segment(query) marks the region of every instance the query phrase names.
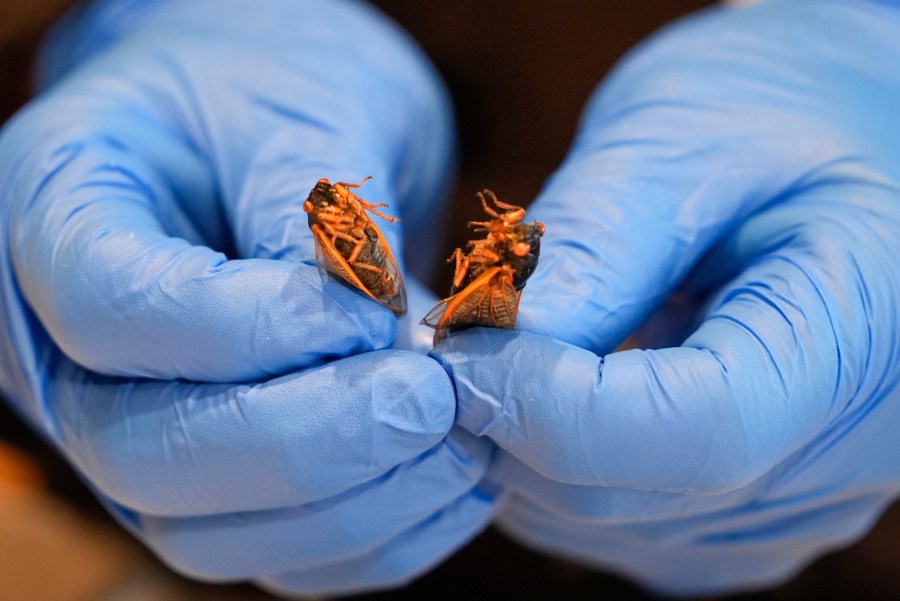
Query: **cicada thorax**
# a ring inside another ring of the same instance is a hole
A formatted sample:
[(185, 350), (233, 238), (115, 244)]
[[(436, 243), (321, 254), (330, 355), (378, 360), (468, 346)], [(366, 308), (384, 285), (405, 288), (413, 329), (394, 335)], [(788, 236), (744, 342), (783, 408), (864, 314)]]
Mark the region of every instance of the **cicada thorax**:
[(397, 221), (380, 213), (375, 208), (386, 205), (367, 203), (352, 192), (349, 188), (359, 188), (368, 178), (357, 184), (338, 182), (333, 185), (326, 179), (319, 180), (304, 204), (304, 209), (308, 214), (309, 225), (314, 235), (318, 263), (324, 269), (340, 278), (399, 315), (406, 312), (406, 294), (401, 274), (388, 244), (381, 232), (369, 216), (370, 212), (389, 221)]
[[(540, 238), (544, 233), (544, 226), (538, 222), (530, 224), (520, 223), (526, 212), (520, 207), (499, 202), (490, 191), (486, 190), (478, 195), (485, 210), (492, 219), (488, 221), (470, 223), (476, 232), (485, 234), (484, 238), (470, 241), (467, 246), (468, 252), (457, 249), (449, 261), (456, 263), (456, 269), (449, 297), (441, 301), (427, 314), (422, 323), (436, 328), (435, 345), (451, 331), (471, 326), (485, 326), (509, 329), (514, 328), (522, 288), (536, 268), (540, 251)], [(485, 197), (491, 198), (495, 206), (503, 211), (497, 211), (487, 204)]]

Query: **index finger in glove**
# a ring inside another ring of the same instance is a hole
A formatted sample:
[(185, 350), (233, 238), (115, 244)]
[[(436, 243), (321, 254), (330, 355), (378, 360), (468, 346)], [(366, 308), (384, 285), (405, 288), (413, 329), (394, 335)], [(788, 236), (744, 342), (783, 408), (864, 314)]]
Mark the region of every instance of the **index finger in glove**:
[(406, 584), (433, 568), (487, 527), (494, 516), (495, 502), (493, 497), (476, 489), (473, 493), (462, 497), (435, 514), (365, 555), (345, 560), (269, 576), (257, 582), (262, 587), (281, 595), (311, 594), (330, 594), (351, 595), (379, 589), (395, 588)]
[(445, 373), (435, 362), (417, 353), (377, 350), (257, 384), (238, 385), (119, 380), (95, 375), (61, 359), (45, 404), (53, 410), (42, 423), (86, 478), (104, 495), (131, 509), (152, 515), (189, 516), (288, 507), (325, 499), (383, 474), (437, 444), (451, 428), (456, 401)]
[[(494, 449), (488, 440), (477, 438), (457, 428), (432, 448), (384, 474), (334, 497), (297, 507), (186, 518), (164, 518), (118, 512), (166, 561), (181, 570), (207, 578), (241, 579), (340, 563), (369, 554), (422, 522), (454, 517), (444, 511), (448, 506), (465, 502), (465, 497), (474, 497), (490, 507), (488, 496), (477, 488)], [(461, 532), (472, 532), (465, 516), (455, 520)]]

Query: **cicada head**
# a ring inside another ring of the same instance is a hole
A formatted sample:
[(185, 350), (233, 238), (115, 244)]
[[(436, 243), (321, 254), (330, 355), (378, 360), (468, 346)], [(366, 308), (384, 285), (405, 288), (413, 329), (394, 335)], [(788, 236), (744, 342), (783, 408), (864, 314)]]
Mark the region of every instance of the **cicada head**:
[(315, 222), (317, 212), (321, 210), (335, 205), (336, 201), (333, 187), (328, 179), (323, 178), (319, 180), (309, 194), (307, 199), (303, 205), (304, 211), (309, 215), (310, 225)]

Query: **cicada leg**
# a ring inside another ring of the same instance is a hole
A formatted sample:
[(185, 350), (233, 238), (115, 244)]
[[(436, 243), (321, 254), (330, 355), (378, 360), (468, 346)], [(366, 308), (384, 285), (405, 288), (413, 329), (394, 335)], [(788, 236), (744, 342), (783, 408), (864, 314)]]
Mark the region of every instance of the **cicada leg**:
[(468, 271), (469, 267), (469, 256), (463, 253), (462, 249), (457, 248), (447, 262), (456, 262), (453, 281), (454, 288), (459, 288)]
[(386, 215), (375, 209), (382, 207), (388, 207), (389, 203), (370, 203), (349, 190), (350, 188), (357, 189), (374, 177), (368, 176), (356, 184), (352, 184), (344, 182), (336, 182), (335, 187), (339, 186), (343, 188), (342, 195), (351, 196), (360, 206), (363, 210), (368, 211), (392, 223), (400, 220)]
[(354, 184), (343, 182), (338, 182), (334, 185), (340, 185), (347, 188), (352, 188), (357, 189), (370, 180), (374, 177), (370, 175), (365, 178), (358, 183)]
[(390, 297), (397, 294), (396, 286), (389, 272), (382, 268), (368, 264), (350, 261), (347, 261), (355, 268), (362, 269), (375, 272), (379, 274), (381, 278), (381, 284), (385, 287), (384, 294)]
[(493, 201), (494, 205), (507, 211), (515, 211), (513, 212), (523, 211), (524, 213), (524, 208), (520, 206), (507, 203), (500, 201), (492, 191), (487, 189), (483, 192)]
[(347, 259), (348, 263), (355, 264), (361, 252), (365, 246), (367, 242), (366, 238), (362, 238), (356, 239), (351, 237), (351, 240), (355, 245), (350, 255)]
[[(523, 219), (526, 213), (525, 209), (519, 206), (499, 201), (494, 193), (490, 190), (485, 189), (483, 192), (476, 193), (481, 202), (484, 211), (489, 215), (499, 221), (505, 226), (517, 223)], [(496, 207), (506, 210), (502, 215), (488, 205), (485, 195), (489, 197)], [(491, 227), (486, 223), (474, 222), (480, 225)]]

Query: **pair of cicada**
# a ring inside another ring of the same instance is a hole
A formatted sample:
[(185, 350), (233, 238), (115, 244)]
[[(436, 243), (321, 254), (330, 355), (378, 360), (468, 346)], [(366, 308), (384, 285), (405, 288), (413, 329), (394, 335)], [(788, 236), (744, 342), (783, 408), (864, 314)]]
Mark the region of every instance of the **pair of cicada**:
[[(485, 326), (514, 329), (522, 289), (537, 265), (544, 225), (538, 222), (527, 224), (522, 222), (526, 212), (523, 208), (499, 201), (491, 191), (486, 190), (477, 195), (490, 220), (469, 223), (476, 233), (484, 234), (484, 238), (468, 241), (466, 252), (457, 247), (448, 262), (456, 262), (450, 297), (439, 302), (421, 322), (436, 329), (434, 344), (438, 343), (452, 330), (473, 326)], [(326, 179), (319, 180), (304, 204), (316, 245), (318, 261), (323, 268), (399, 315), (406, 312), (406, 296), (402, 278), (395, 259), (385, 238), (370, 217), (369, 213), (392, 222), (397, 221), (376, 210), (387, 205), (369, 203), (350, 190), (359, 188), (369, 177), (358, 184), (331, 183)], [(488, 205), (488, 197), (495, 207)]]

